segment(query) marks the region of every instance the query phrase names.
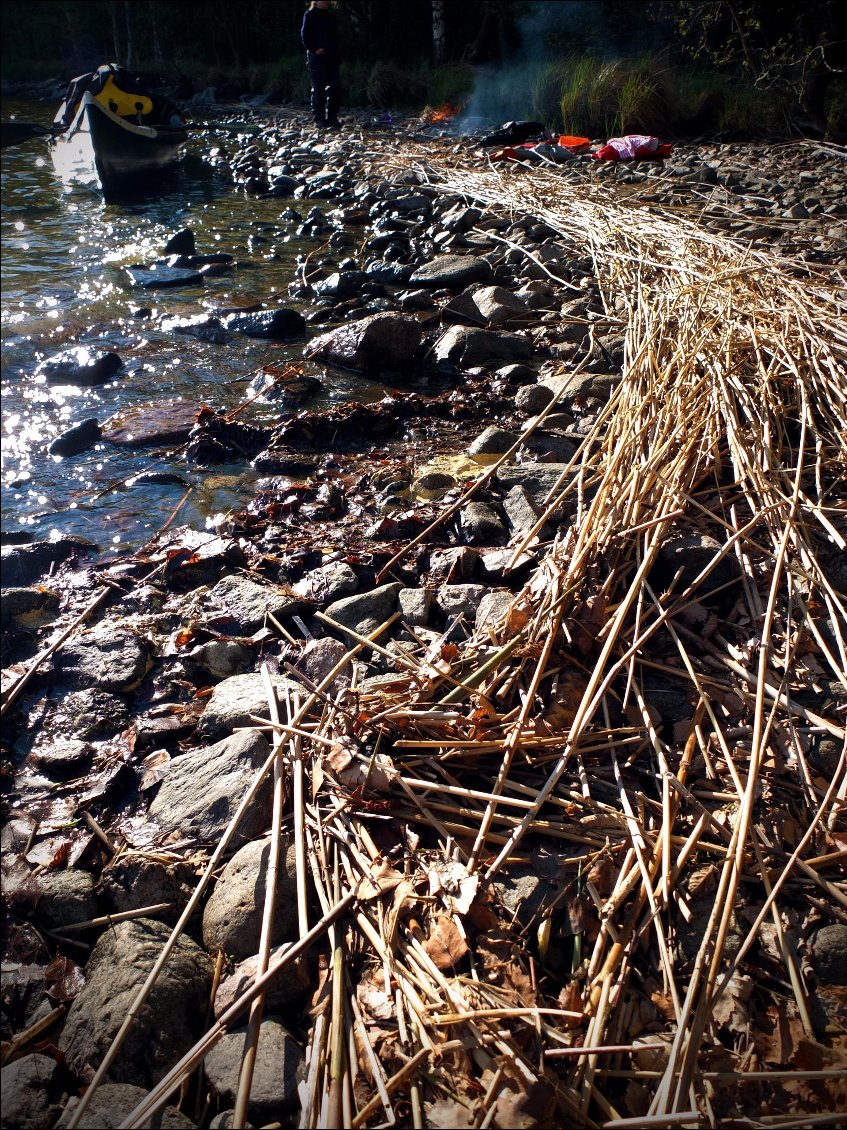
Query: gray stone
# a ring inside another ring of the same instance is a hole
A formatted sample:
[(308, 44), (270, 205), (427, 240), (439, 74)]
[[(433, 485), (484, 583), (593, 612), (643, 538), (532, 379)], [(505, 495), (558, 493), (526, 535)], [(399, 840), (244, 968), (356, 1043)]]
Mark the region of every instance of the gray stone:
[[(203, 916), (203, 941), (207, 949), (220, 948), (238, 962), (258, 952), (266, 889), (266, 875), (270, 853), (270, 840), (264, 839), (248, 843), (240, 849), (225, 867), (206, 906)], [(276, 902), (272, 943), (276, 944), (296, 938), (298, 926), (295, 849), (293, 845), (282, 851), (276, 889)]]
[(466, 620), (475, 616), (480, 603), (487, 590), (486, 586), (478, 584), (444, 584), (437, 590), (436, 601), (441, 611), (450, 619), (461, 614)]
[(487, 592), (480, 602), (476, 612), (475, 625), (477, 629), (487, 626), (498, 627), (502, 624), (514, 599), (513, 594), (507, 591), (496, 590)]
[(558, 888), (530, 867), (517, 865), (494, 880), (493, 889), (508, 912), (514, 915), (519, 923), (525, 927), (547, 907), (551, 905), (558, 892)]
[[(99, 1065), (170, 933), (168, 925), (143, 918), (114, 924), (97, 942), (85, 968), (87, 983), (72, 1004), (58, 1044), (71, 1071), (80, 1076)], [(178, 941), (113, 1062), (108, 1077), (112, 1082), (129, 1082), (149, 1089), (192, 1045), (202, 1032), (212, 977), (212, 962), (197, 944), (182, 935)]]
[(570, 438), (544, 430), (536, 429), (526, 440), (520, 456), (533, 462), (540, 461), (556, 463), (567, 463), (572, 459), (577, 449), (576, 443)]
[(3, 1067), (0, 1073), (0, 1120), (5, 1130), (47, 1130), (54, 1125), (61, 1112), (63, 1099), (62, 1089), (59, 1081), (56, 1061), (46, 1055), (29, 1054)]
[[(197, 735), (205, 740), (216, 739), (233, 732), (236, 728), (251, 725), (250, 715), (269, 718), (267, 694), (262, 676), (257, 673), (246, 673), (229, 677), (215, 687), (198, 722)], [(302, 691), (302, 687), (291, 679), (283, 676), (271, 675), (271, 681), (276, 690), (279, 702), (285, 702), (286, 688), (291, 692)]]
[(340, 561), (333, 561), (309, 573), (293, 586), (293, 591), (305, 600), (322, 606), (330, 602), (356, 593), (358, 586), (358, 577), (347, 563)]
[[(298, 1104), (297, 1088), (303, 1062), (303, 1050), (278, 1019), (267, 1017), (261, 1024), (248, 1111), (251, 1117), (260, 1124), (277, 1117), (279, 1113), (295, 1109)], [(227, 1033), (208, 1054), (205, 1061), (206, 1077), (222, 1102), (227, 1104), (234, 1103), (237, 1094), (246, 1030), (244, 1026)]]
[(507, 548), (489, 551), (480, 555), (480, 565), (483, 575), (490, 580), (501, 580), (506, 579), (517, 582), (522, 581), (533, 566), (537, 564), (537, 560), (531, 553), (523, 552), (513, 564), (514, 548)]
[[(265, 991), (265, 1012), (280, 1012), (312, 989), (313, 985), (309, 955), (302, 952), (298, 957), (284, 965), (276, 976), (271, 979)], [(254, 954), (238, 963), (232, 973), (221, 981), (215, 997), (214, 1006), (215, 1016), (220, 1017), (250, 986), (255, 979), (258, 966), (258, 955)], [(282, 958), (294, 942), (285, 942), (271, 949), (269, 957), (269, 968)]]
[(477, 550), (467, 546), (458, 546), (433, 550), (430, 559), (430, 572), (432, 579), (447, 583), (454, 581), (460, 578), (466, 580), (474, 574), (479, 556)]
[(81, 773), (93, 757), (93, 747), (88, 743), (80, 740), (42, 732), (38, 738), (38, 744), (33, 747), (32, 760), (41, 767), (48, 776), (63, 778), (67, 776)]
[(146, 289), (166, 289), (187, 286), (203, 285), (203, 275), (197, 270), (189, 268), (170, 266), (165, 263), (153, 263), (148, 266), (136, 265), (126, 268), (127, 274), (133, 285)]
[(401, 614), (404, 622), (412, 626), (427, 626), (432, 602), (432, 590), (421, 588), (407, 588), (401, 590), (398, 595)]
[(420, 489), (430, 491), (441, 491), (449, 489), (456, 485), (457, 481), (454, 476), (445, 472), (436, 470), (425, 471), (415, 480), (413, 485), (414, 489)]
[(839, 922), (819, 929), (812, 938), (812, 962), (818, 980), (825, 985), (847, 985), (847, 927)]
[[(103, 1083), (96, 1091), (78, 1124), (79, 1130), (117, 1130), (148, 1092), (146, 1088), (124, 1083)], [(145, 1128), (155, 1127), (164, 1130), (194, 1130), (196, 1124), (172, 1106), (166, 1106), (156, 1115), (140, 1124)], [(79, 1104), (79, 1100), (75, 1097), (69, 1101), (56, 1130), (65, 1130), (69, 1125), (74, 1112)]]
[(156, 858), (138, 855), (125, 855), (117, 857), (103, 873), (98, 886), (98, 892), (108, 912), (116, 913), (167, 904), (165, 909), (147, 915), (147, 917), (174, 923), (192, 894), (195, 875), (187, 864), (167, 864)]
[(549, 493), (557, 484), (566, 464), (526, 462), (515, 466), (503, 466), (498, 469), (496, 479), (507, 492), (517, 485), (521, 486), (535, 505), (541, 506)]
[(468, 447), (468, 455), (502, 454), (509, 450), (520, 438), (519, 434), (503, 429), (494, 424), (488, 427), (473, 440)]
[(77, 687), (92, 687), (109, 692), (126, 692), (136, 689), (151, 666), (153, 646), (149, 640), (129, 629), (104, 620), (89, 631), (84, 631), (71, 640), (54, 656), (53, 665), (57, 674)]
[(112, 378), (121, 368), (123, 363), (118, 354), (94, 349), (88, 346), (77, 346), (45, 360), (38, 365), (35, 371), (35, 377), (44, 377), (50, 384), (68, 384), (87, 387), (103, 384)]
[(512, 292), (500, 286), (483, 287), (475, 292), (473, 297), (475, 305), (482, 319), (490, 325), (499, 326), (515, 325), (525, 323), (532, 317), (532, 313), (526, 304)]
[[(270, 747), (262, 734), (252, 731), (243, 731), (206, 748), (190, 750), (171, 761), (169, 769), (149, 810), (149, 816), (166, 831), (192, 837), (205, 844), (217, 843), (255, 776), (256, 771), (268, 758)], [(267, 829), (270, 819), (271, 780), (267, 775), (239, 825), (238, 842), (249, 841)]]
[(334, 602), (327, 607), (325, 614), (338, 623), (355, 631), (361, 635), (368, 635), (388, 619), (397, 609), (398, 595), (403, 586), (399, 581), (377, 587), (367, 593), (350, 596)]
[(417, 319), (387, 312), (373, 315), (335, 329), (314, 340), (308, 348), (308, 355), (322, 357), (346, 367), (367, 371), (404, 370), (411, 366), (422, 336), (421, 326)]
[(57, 593), (44, 589), (22, 588), (4, 588), (0, 593), (0, 627), (4, 631), (33, 631), (55, 616), (59, 609), (61, 601)]
[(234, 641), (222, 640), (211, 640), (195, 647), (187, 654), (186, 661), (217, 679), (225, 679), (244, 672), (254, 664), (254, 654), (252, 649)]
[(320, 297), (330, 297), (343, 301), (361, 294), (362, 287), (367, 280), (367, 276), (361, 271), (343, 271), (336, 272), (321, 280), (314, 286), (315, 294)]
[[(342, 642), (331, 637), (323, 637), (308, 642), (299, 661), (298, 666), (313, 683), (320, 685), (346, 654), (349, 650)], [(337, 689), (350, 684), (349, 663), (332, 682), (331, 688)]]
[[(680, 594), (693, 584), (703, 569), (709, 566), (723, 546), (715, 539), (708, 535), (696, 533), (672, 536), (665, 540), (660, 548), (656, 562), (648, 575), (652, 586), (664, 590), (673, 584), (674, 594)], [(734, 586), (741, 581), (740, 566), (734, 553), (726, 552), (709, 575), (699, 583), (692, 596), (698, 600), (731, 599), (733, 595), (732, 588), (718, 592), (724, 585)]]
[(541, 511), (522, 484), (518, 483), (513, 486), (503, 501), (503, 508), (512, 531), (520, 537), (525, 536), (535, 526)]
[(267, 614), (271, 613), (276, 619), (281, 619), (302, 609), (302, 602), (268, 585), (262, 585), (238, 573), (223, 578), (208, 592), (207, 599), (209, 604), (224, 610), (234, 618), (241, 633), (245, 635), (252, 633), (265, 624)]
[(492, 546), (505, 544), (508, 540), (508, 532), (505, 526), (493, 508), (485, 503), (479, 502), (471, 502), (461, 509), (459, 516), (459, 525), (463, 538), (468, 544)]
[(553, 392), (548, 386), (541, 384), (535, 384), (522, 386), (516, 394), (515, 401), (516, 407), (525, 412), (536, 414), (541, 412), (550, 403), (554, 396)]
[(439, 337), (433, 348), (432, 356), (436, 363), (466, 369), (478, 366), (498, 367), (507, 362), (527, 360), (532, 356), (533, 348), (531, 340), (516, 334), (469, 328), (457, 325), (449, 328)]
[(555, 392), (562, 388), (559, 404), (564, 408), (569, 408), (577, 401), (584, 402), (590, 398), (595, 398), (604, 402), (608, 401), (620, 381), (619, 375), (582, 372), (569, 374), (561, 378), (548, 377), (541, 382)]
[(470, 255), (453, 255), (437, 256), (428, 262), (416, 268), (410, 279), (410, 284), (415, 287), (460, 290), (475, 282), (485, 282), (491, 274), (491, 264), (485, 259)]
[(83, 690), (69, 692), (59, 705), (53, 720), (53, 725), (67, 726), (76, 737), (88, 741), (112, 736), (126, 728), (129, 722), (129, 715), (125, 703), (120, 699), (97, 688), (88, 688)]
[(88, 872), (76, 869), (47, 871), (31, 876), (31, 881), (36, 884), (39, 894), (34, 917), (48, 929), (59, 929), (77, 922), (90, 920), (97, 913), (93, 879)]

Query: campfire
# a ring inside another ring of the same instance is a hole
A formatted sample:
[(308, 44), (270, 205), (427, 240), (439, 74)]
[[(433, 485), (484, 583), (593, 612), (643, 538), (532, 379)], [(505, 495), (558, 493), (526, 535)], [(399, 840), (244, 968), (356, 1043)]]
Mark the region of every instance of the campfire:
[(429, 125), (444, 124), (448, 123), (454, 119), (461, 113), (462, 107), (458, 105), (446, 103), (436, 108), (429, 106), (425, 107), (421, 115), (421, 121)]

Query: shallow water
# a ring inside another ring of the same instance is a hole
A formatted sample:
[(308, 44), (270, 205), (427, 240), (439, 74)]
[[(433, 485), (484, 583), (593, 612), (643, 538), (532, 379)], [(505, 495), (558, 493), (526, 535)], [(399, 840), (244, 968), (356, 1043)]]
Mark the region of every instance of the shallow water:
[[(192, 316), (221, 305), (240, 305), (284, 295), (294, 276), (296, 254), (315, 249), (322, 240), (301, 241), (279, 215), (292, 205), (305, 216), (314, 202), (249, 198), (233, 187), (227, 168), (212, 167), (211, 150), (235, 150), (236, 139), (217, 133), (192, 135), (184, 165), (155, 197), (107, 206), (93, 190), (61, 181), (42, 138), (3, 151), (2, 167), (3, 284), (2, 289), (2, 522), (4, 531), (23, 529), (38, 538), (80, 533), (106, 548), (135, 549), (166, 522), (186, 492), (180, 485), (123, 485), (123, 480), (144, 470), (176, 471), (193, 487), (177, 519), (201, 527), (250, 496), (254, 477), (247, 464), (204, 469), (189, 467), (171, 452), (121, 450), (107, 444), (63, 460), (45, 453), (53, 437), (91, 416), (103, 424), (118, 410), (168, 396), (230, 409), (249, 399), (248, 383), (262, 365), (302, 359), (303, 342), (284, 345), (236, 337), (227, 345), (208, 344), (160, 328), (160, 315)], [(132, 286), (124, 268), (160, 257), (168, 237), (185, 226), (194, 229), (198, 254), (222, 251), (236, 255), (236, 273), (208, 280), (199, 288), (147, 291)], [(33, 375), (39, 361), (80, 342), (118, 352), (125, 364), (117, 379), (96, 389), (49, 385)], [(379, 387), (334, 373), (325, 393), (309, 407), (337, 399), (374, 399), (383, 393)], [(41, 104), (4, 102), (3, 117), (49, 124), (52, 109)], [(239, 417), (246, 422), (267, 423), (280, 420), (282, 410), (258, 401)], [(144, 319), (136, 313), (145, 306), (153, 313)]]

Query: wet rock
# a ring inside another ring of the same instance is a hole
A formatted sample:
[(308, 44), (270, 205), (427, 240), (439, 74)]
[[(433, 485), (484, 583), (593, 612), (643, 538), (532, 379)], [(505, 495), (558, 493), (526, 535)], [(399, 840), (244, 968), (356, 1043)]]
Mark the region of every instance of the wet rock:
[(576, 451), (576, 443), (570, 438), (540, 429), (538, 429), (526, 438), (520, 458), (525, 459), (562, 464), (569, 462), (573, 457)]
[[(295, 1109), (298, 1104), (297, 1088), (303, 1062), (303, 1052), (295, 1040), (277, 1019), (268, 1016), (261, 1024), (248, 1111), (252, 1119), (260, 1126), (282, 1112)], [(229, 1105), (235, 1102), (238, 1089), (246, 1028), (234, 1029), (225, 1035), (208, 1054), (205, 1061), (206, 1077), (222, 1103)]]
[(413, 268), (409, 265), (383, 260), (372, 260), (365, 265), (364, 272), (368, 280), (387, 286), (405, 286), (411, 276)]
[(32, 759), (49, 778), (62, 780), (81, 775), (92, 761), (93, 749), (89, 743), (72, 738), (41, 734), (37, 745), (32, 752)]
[[(673, 583), (675, 593), (680, 594), (692, 584), (704, 568), (708, 567), (722, 547), (716, 539), (704, 534), (681, 534), (667, 538), (661, 546), (656, 562), (649, 574), (650, 582), (657, 590), (663, 590)], [(695, 589), (697, 599), (705, 601), (732, 599), (732, 590), (717, 591), (727, 585), (734, 587), (741, 579), (740, 567), (734, 554), (730, 552), (724, 555), (711, 572)]]
[(336, 561), (322, 566), (308, 574), (293, 586), (292, 591), (310, 603), (322, 605), (356, 593), (359, 586), (358, 578), (352, 568), (344, 562)]
[(436, 342), (433, 351), (433, 359), (440, 365), (453, 365), (465, 369), (477, 366), (497, 367), (508, 361), (528, 360), (532, 355), (532, 342), (527, 338), (518, 335), (478, 329), (471, 329), (461, 326), (454, 326), (447, 329)]
[[(170, 926), (144, 918), (114, 924), (96, 943), (85, 969), (87, 983), (72, 1004), (58, 1044), (70, 1069), (81, 1076), (99, 1063), (124, 1020), (137, 993), (170, 934)], [(192, 1045), (201, 1033), (211, 985), (212, 963), (198, 945), (182, 935), (179, 939), (111, 1066), (108, 1077), (113, 1082), (130, 1082), (149, 1089)]]
[(324, 386), (324, 382), (315, 376), (287, 374), (281, 379), (269, 372), (260, 371), (248, 387), (251, 395), (260, 394), (264, 399), (286, 407), (298, 407)]
[(275, 340), (290, 340), (304, 335), (306, 326), (304, 317), (296, 309), (284, 308), (243, 314), (231, 314), (225, 320), (225, 325), (228, 330), (242, 333), (250, 337), (263, 338)]
[(412, 286), (436, 289), (461, 290), (475, 282), (485, 282), (491, 274), (491, 265), (486, 259), (468, 255), (441, 255), (416, 268), (409, 280)]
[(501, 367), (497, 369), (494, 375), (498, 380), (504, 381), (514, 385), (523, 385), (531, 382), (535, 382), (537, 378), (537, 374), (534, 368), (529, 365), (521, 363), (513, 363)]
[(98, 549), (94, 544), (86, 539), (78, 537), (64, 537), (53, 541), (37, 541), (21, 545), (3, 544), (0, 555), (2, 582), (4, 587), (25, 587), (40, 579), (52, 566), (60, 564), (72, 556), (89, 553)]
[(518, 434), (493, 425), (488, 427), (468, 445), (468, 455), (478, 455), (503, 454), (516, 444), (520, 438)]
[(415, 319), (391, 313), (377, 313), (332, 331), (314, 340), (308, 350), (310, 356), (319, 356), (342, 366), (365, 371), (382, 370), (404, 370), (410, 366), (421, 340), (422, 332), (419, 322)]
[(203, 276), (200, 271), (195, 269), (171, 266), (166, 263), (156, 263), (145, 266), (139, 264), (126, 268), (127, 275), (133, 285), (146, 289), (166, 289), (199, 285), (203, 286)]
[[(268, 717), (268, 707), (264, 681), (259, 674), (239, 674), (226, 679), (215, 687), (198, 722), (197, 734), (204, 739), (215, 739), (232, 732), (236, 727), (251, 725), (250, 715)], [(303, 690), (295, 681), (282, 676), (275, 675), (270, 677), (281, 702), (285, 700), (286, 688), (292, 693)]]
[(439, 587), (436, 593), (436, 602), (439, 609), (444, 615), (450, 619), (461, 615), (466, 620), (471, 620), (475, 616), (481, 601), (488, 590), (485, 586), (478, 584), (444, 584)]
[(398, 595), (400, 609), (403, 621), (412, 626), (424, 626), (428, 624), (432, 600), (432, 590), (421, 588), (407, 588), (401, 590)]
[(514, 551), (513, 547), (500, 550), (494, 550), (481, 554), (480, 559), (481, 572), (486, 579), (499, 581), (504, 580), (521, 584), (529, 572), (537, 563), (537, 559), (530, 553), (522, 553), (513, 564)]
[[(282, 1012), (286, 1007), (309, 991), (312, 986), (311, 970), (307, 954), (302, 954), (282, 968), (277, 976), (270, 981), (265, 993), (265, 1008), (267, 1012)], [(254, 980), (258, 966), (258, 954), (240, 961), (233, 972), (221, 982), (215, 997), (214, 1006), (215, 1016), (218, 1017), (248, 989)], [(269, 962), (271, 966), (283, 956), (293, 943), (287, 942), (272, 948)]]
[(110, 737), (125, 729), (130, 721), (126, 705), (121, 699), (98, 688), (90, 688), (68, 693), (60, 703), (52, 720), (52, 726), (67, 727), (77, 738), (88, 741)]
[(208, 605), (225, 610), (234, 620), (238, 634), (248, 635), (264, 625), (268, 612), (279, 620), (302, 609), (302, 600), (289, 596), (270, 586), (262, 585), (242, 575), (234, 574), (223, 578), (207, 594)]
[(35, 371), (35, 377), (44, 377), (50, 384), (68, 384), (88, 387), (107, 383), (122, 367), (123, 363), (118, 354), (111, 352), (99, 351), (88, 346), (77, 346), (45, 360), (38, 365)]
[(391, 616), (397, 609), (399, 591), (404, 587), (399, 581), (380, 586), (367, 593), (350, 596), (331, 603), (326, 610), (326, 615), (338, 623), (355, 631), (361, 635), (368, 635)]
[(550, 906), (558, 893), (558, 888), (530, 867), (518, 865), (510, 868), (508, 872), (497, 877), (492, 884), (493, 890), (506, 909), (524, 927), (528, 926), (546, 907)]
[(425, 471), (415, 480), (413, 485), (416, 490), (419, 489), (430, 491), (446, 490), (456, 485), (457, 481), (454, 476), (448, 473), (436, 470)]
[(102, 430), (102, 437), (104, 441), (117, 446), (134, 448), (157, 445), (171, 446), (185, 441), (195, 424), (201, 404), (181, 399), (166, 398), (159, 401), (122, 409), (106, 421)]
[(53, 670), (75, 687), (94, 687), (110, 692), (126, 692), (136, 689), (152, 664), (152, 645), (150, 640), (116, 624), (105, 621), (86, 632), (81, 633), (67, 643), (53, 658)]
[(107, 913), (117, 913), (166, 904), (167, 908), (145, 917), (174, 923), (190, 898), (196, 877), (189, 864), (167, 864), (153, 857), (137, 855), (117, 857), (102, 874), (97, 890)]
[(188, 228), (184, 228), (177, 232), (169, 238), (164, 248), (165, 255), (179, 255), (194, 256), (196, 249), (196, 244), (195, 235), (192, 229)]
[(64, 457), (69, 457), (85, 451), (92, 447), (100, 439), (102, 432), (99, 422), (92, 417), (68, 429), (55, 438), (48, 446), (47, 450), (50, 455)]
[(342, 271), (331, 274), (314, 285), (315, 294), (319, 297), (332, 298), (342, 301), (355, 297), (361, 294), (363, 286), (367, 280), (367, 276), (362, 271)]
[(818, 979), (823, 985), (847, 985), (847, 927), (839, 922), (824, 927), (816, 932), (812, 940), (811, 952), (813, 968)]
[[(254, 731), (243, 731), (205, 748), (189, 750), (172, 760), (169, 769), (149, 810), (150, 817), (166, 831), (192, 837), (205, 844), (217, 843), (255, 776), (255, 772), (267, 758), (270, 748), (264, 736)], [(269, 824), (271, 783), (266, 778), (240, 824), (237, 836), (238, 842), (252, 839), (261, 834)]]
[(504, 544), (508, 539), (508, 531), (497, 514), (491, 506), (481, 502), (471, 502), (462, 509), (459, 515), (459, 526), (463, 539), (467, 544), (492, 546)]
[(56, 1061), (48, 1056), (39, 1054), (29, 1054), (3, 1067), (0, 1073), (0, 1120), (5, 1130), (46, 1130), (54, 1125), (61, 1112), (64, 1098)]
[(33, 588), (4, 588), (0, 593), (0, 626), (3, 632), (12, 631), (33, 631), (53, 617), (59, 610), (61, 599), (57, 593), (48, 590)]
[[(117, 1130), (147, 1093), (147, 1089), (127, 1084), (103, 1083), (96, 1091), (78, 1124), (79, 1130)], [(194, 1130), (196, 1124), (172, 1106), (165, 1106), (154, 1118), (143, 1123), (145, 1127), (155, 1127), (164, 1130)], [(63, 1130), (70, 1125), (71, 1118), (79, 1103), (79, 1098), (73, 1097), (68, 1103), (60, 1121), (56, 1124), (57, 1130)]]
[[(247, 844), (238, 851), (225, 867), (206, 905), (203, 916), (203, 941), (207, 949), (220, 949), (238, 961), (258, 953), (266, 891), (266, 879), (271, 841), (264, 839)], [(277, 877), (275, 917), (271, 941), (274, 945), (296, 938), (298, 930), (295, 851), (293, 843), (287, 848), (283, 845)]]
[[(162, 324), (162, 329), (167, 330), (202, 341), (214, 344), (226, 344), (232, 340), (231, 334), (226, 330), (218, 317), (206, 314), (190, 318), (166, 319)], [(209, 275), (214, 266), (219, 270), (222, 265), (209, 265), (202, 268), (204, 277)]]
[(434, 581), (440, 581), (445, 583), (459, 579), (468, 579), (473, 575), (478, 561), (478, 553), (475, 549), (465, 546), (434, 550), (430, 559), (430, 575)]

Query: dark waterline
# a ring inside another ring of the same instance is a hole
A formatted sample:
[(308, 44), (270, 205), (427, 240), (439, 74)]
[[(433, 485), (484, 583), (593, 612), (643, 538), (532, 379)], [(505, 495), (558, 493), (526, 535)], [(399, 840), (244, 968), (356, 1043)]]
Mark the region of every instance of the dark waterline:
[[(102, 423), (122, 408), (173, 397), (229, 409), (249, 398), (248, 383), (261, 366), (302, 358), (302, 342), (289, 346), (241, 338), (222, 346), (203, 342), (159, 328), (160, 315), (194, 316), (218, 306), (266, 301), (285, 292), (293, 278), (297, 254), (320, 244), (299, 242), (279, 215), (292, 204), (305, 214), (313, 202), (252, 198), (234, 190), (226, 170), (212, 166), (210, 150), (234, 151), (235, 139), (195, 135), (179, 174), (164, 179), (156, 196), (108, 205), (92, 190), (63, 183), (54, 170), (46, 141), (39, 138), (5, 151), (2, 163), (2, 432), (3, 531), (25, 531), (38, 538), (80, 533), (106, 548), (136, 548), (165, 523), (186, 490), (178, 485), (147, 484), (107, 489), (144, 470), (176, 471), (194, 488), (179, 512), (179, 521), (201, 527), (250, 496), (255, 477), (246, 464), (203, 470), (187, 467), (177, 454), (160, 451), (125, 451), (106, 444), (72, 458), (58, 459), (45, 453), (50, 440), (74, 424), (93, 416)], [(198, 253), (224, 251), (236, 255), (237, 272), (185, 290), (146, 291), (131, 287), (125, 266), (158, 258), (169, 236), (185, 226), (195, 230)], [(33, 375), (40, 361), (79, 342), (116, 351), (125, 362), (119, 379), (94, 389), (47, 385)], [(336, 374), (321, 401), (380, 396), (382, 390)], [(2, 116), (48, 123), (51, 111), (42, 105), (8, 102)], [(281, 410), (259, 401), (240, 417), (249, 423), (275, 423)], [(137, 317), (141, 306), (152, 310), (150, 318)]]

